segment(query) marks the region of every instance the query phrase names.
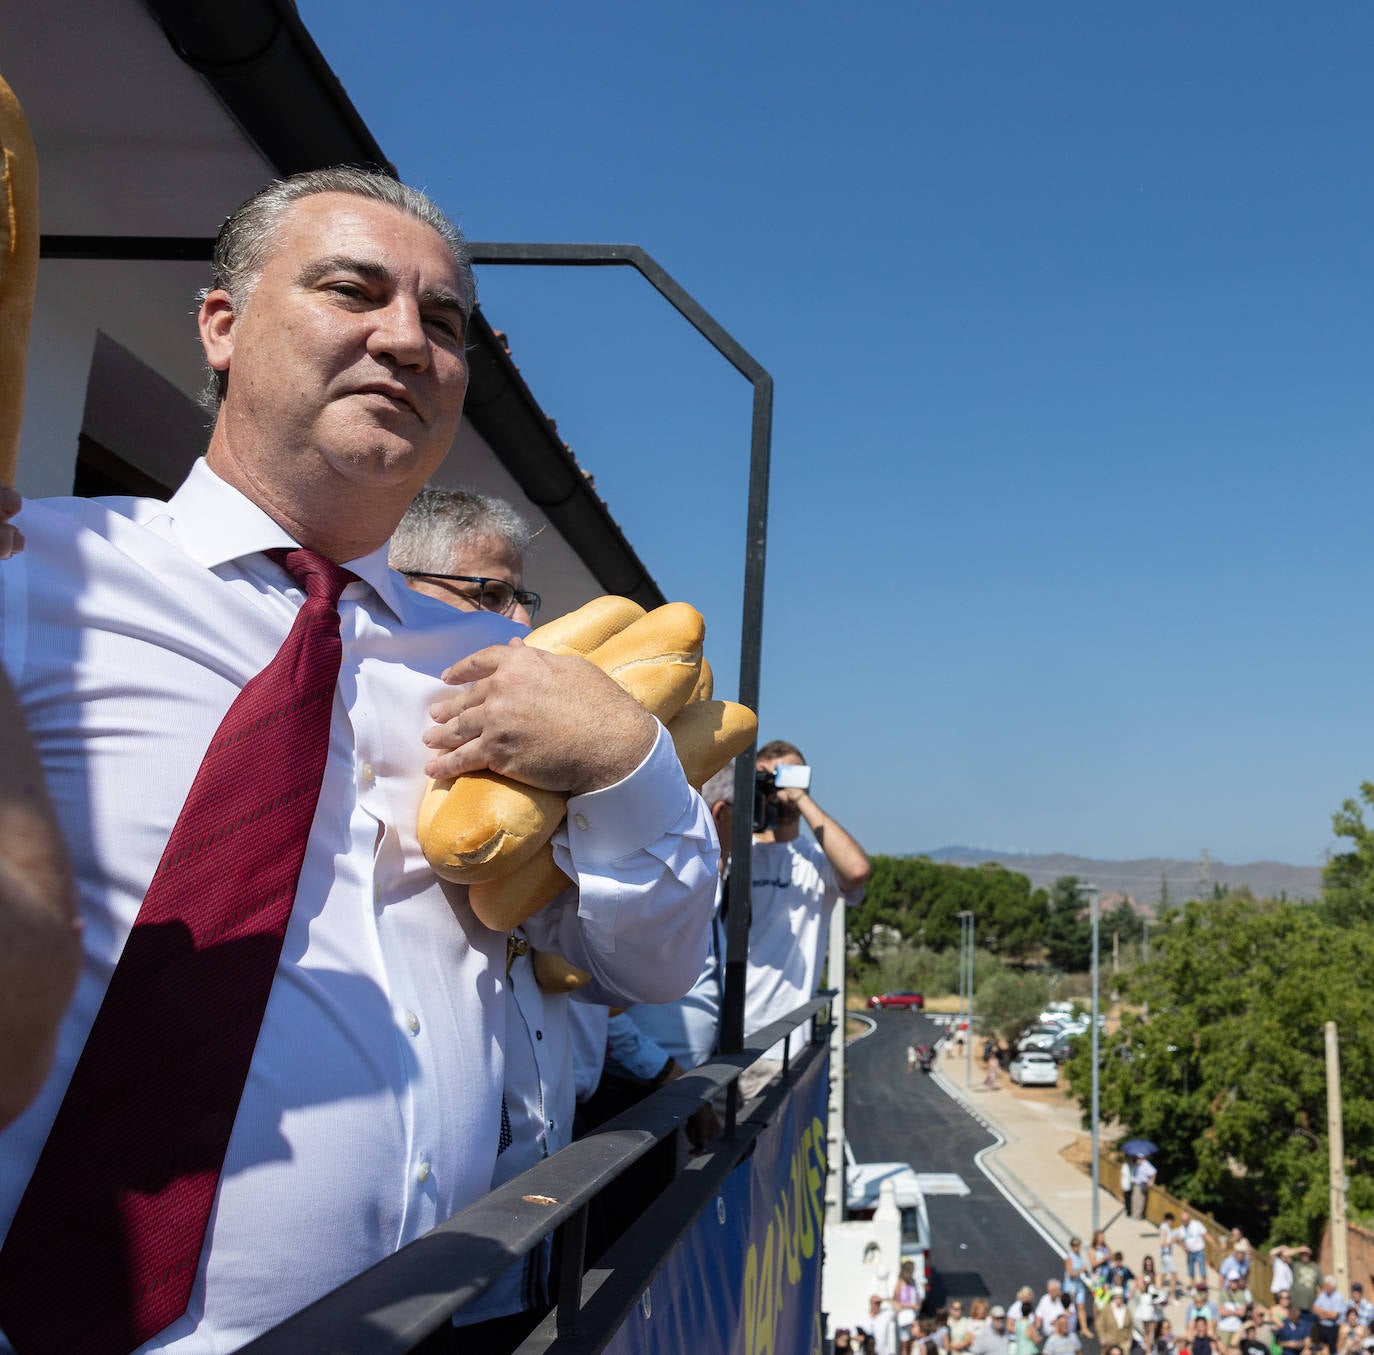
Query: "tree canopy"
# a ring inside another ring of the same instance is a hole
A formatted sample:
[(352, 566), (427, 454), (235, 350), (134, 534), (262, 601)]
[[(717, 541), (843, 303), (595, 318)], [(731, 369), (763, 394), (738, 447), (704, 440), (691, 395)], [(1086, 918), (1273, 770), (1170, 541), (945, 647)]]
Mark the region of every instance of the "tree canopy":
[[(1324, 1022), (1334, 1020), (1340, 1033), (1345, 1139), (1352, 1213), (1374, 1209), (1374, 1181), (1368, 1173), (1374, 1147), (1374, 1053), (1364, 1037), (1374, 1021), (1374, 992), (1366, 982), (1374, 926), (1336, 926), (1310, 905), (1258, 900), (1242, 891), (1168, 912), (1152, 935), (1152, 962), (1127, 981), (1126, 996), (1143, 1014), (1123, 1016), (1122, 1027), (1103, 1042), (1100, 1074), (1101, 1116), (1159, 1144), (1160, 1182), (1174, 1193), (1244, 1228), (1251, 1237), (1316, 1243), (1328, 1212)], [(1091, 1062), (1085, 1041), (1068, 1064), (1069, 1083), (1081, 1106), (1088, 1107)]]

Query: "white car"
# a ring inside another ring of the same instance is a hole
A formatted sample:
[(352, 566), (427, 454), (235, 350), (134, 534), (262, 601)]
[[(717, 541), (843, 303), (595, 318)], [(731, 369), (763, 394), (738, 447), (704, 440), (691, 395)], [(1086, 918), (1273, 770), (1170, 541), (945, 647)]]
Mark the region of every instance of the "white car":
[(1038, 1050), (1025, 1050), (1017, 1055), (1010, 1064), (1008, 1074), (1012, 1082), (1022, 1086), (1057, 1086), (1059, 1073), (1058, 1066), (1051, 1054)]

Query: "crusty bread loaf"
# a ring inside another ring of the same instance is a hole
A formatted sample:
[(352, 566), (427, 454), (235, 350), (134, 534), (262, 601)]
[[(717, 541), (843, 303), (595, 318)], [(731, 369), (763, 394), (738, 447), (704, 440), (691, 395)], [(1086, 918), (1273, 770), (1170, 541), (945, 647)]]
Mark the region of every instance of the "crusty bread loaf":
[(430, 866), (443, 878), (467, 884), (497, 878), (530, 858), (552, 835), (565, 814), (566, 797), (560, 793), (527, 786), (500, 775), (484, 771), (462, 775), (450, 781), (440, 803), (421, 806), (429, 811), (426, 830), (420, 840)]
[(572, 964), (557, 953), (548, 951), (533, 951), (532, 965), (537, 983), (541, 990), (552, 994), (569, 993), (586, 985), (591, 979), (591, 974)]
[(39, 251), (38, 184), (36, 151), (21, 106), (8, 85), (0, 77), (0, 485), (14, 485), (23, 408), (25, 364), (34, 297)]
[(713, 696), (713, 674), (710, 663), (703, 657), (701, 661), (700, 672), (697, 683), (689, 699), (689, 703), (710, 701)]
[(553, 653), (587, 655), (636, 620), (645, 615), (644, 608), (627, 598), (611, 595), (595, 599), (581, 607), (534, 630), (525, 639), (526, 644)]
[(704, 623), (699, 612), (685, 603), (668, 603), (640, 617), (586, 656), (662, 722), (668, 722), (686, 704), (699, 680)]
[(530, 858), (500, 878), (485, 880), (469, 886), (469, 901), (474, 913), (485, 926), (498, 931), (507, 931), (517, 926), (556, 898), (571, 882), (555, 863), (551, 844), (546, 842)]
[[(417, 837), (432, 868), (444, 879), (467, 884), (498, 879), (531, 859), (553, 834), (565, 813), (566, 797), (561, 793), (539, 790), (493, 772), (479, 772), (428, 784), (417, 819)], [(623, 597), (602, 597), (531, 632), (524, 642), (532, 647), (567, 654), (589, 654), (620, 630), (645, 614), (641, 606)]]
[(721, 701), (690, 702), (667, 726), (689, 783), (697, 790), (712, 776), (748, 746), (757, 735), (757, 718), (751, 710), (737, 703)]

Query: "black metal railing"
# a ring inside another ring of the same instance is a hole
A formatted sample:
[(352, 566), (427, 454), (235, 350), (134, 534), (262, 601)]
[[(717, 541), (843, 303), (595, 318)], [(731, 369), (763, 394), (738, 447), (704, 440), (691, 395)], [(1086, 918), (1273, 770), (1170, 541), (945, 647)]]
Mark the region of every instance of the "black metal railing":
[[(304, 1351), (344, 1355), (403, 1355), (484, 1291), (506, 1269), (556, 1229), (562, 1229), (558, 1305), (520, 1348), (521, 1355), (553, 1350), (558, 1355), (592, 1355), (604, 1347), (678, 1241), (789, 1096), (802, 1073), (825, 1052), (833, 993), (825, 992), (749, 1038), (740, 1054), (722, 1055), (682, 1076), (499, 1188), (245, 1346), (241, 1355), (298, 1355)], [(733, 1102), (738, 1074), (811, 1016), (817, 1016), (810, 1042), (795, 1060), (784, 1059), (782, 1076), (734, 1119), (734, 1126), (701, 1152), (608, 1251), (592, 1271), (583, 1273), (588, 1204), (657, 1143), (676, 1132), (699, 1107), (723, 1092)]]

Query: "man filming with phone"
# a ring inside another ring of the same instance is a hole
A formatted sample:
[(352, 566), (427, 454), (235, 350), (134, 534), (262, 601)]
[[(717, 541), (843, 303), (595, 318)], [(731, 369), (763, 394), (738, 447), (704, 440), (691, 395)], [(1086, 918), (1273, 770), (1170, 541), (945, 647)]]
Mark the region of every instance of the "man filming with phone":
[[(847, 906), (858, 905), (871, 870), (869, 859), (855, 838), (818, 804), (811, 794), (812, 773), (799, 749), (786, 741), (772, 741), (758, 751), (751, 875), (751, 920), (744, 1017), (745, 1037), (788, 1014), (813, 995), (825, 960), (832, 908), (842, 898)], [(784, 1049), (781, 1041), (740, 1077), (742, 1099), (750, 1100), (780, 1071)], [(810, 1037), (809, 1022), (791, 1034), (791, 1056), (795, 1056)], [(815, 840), (800, 836), (803, 819)]]

